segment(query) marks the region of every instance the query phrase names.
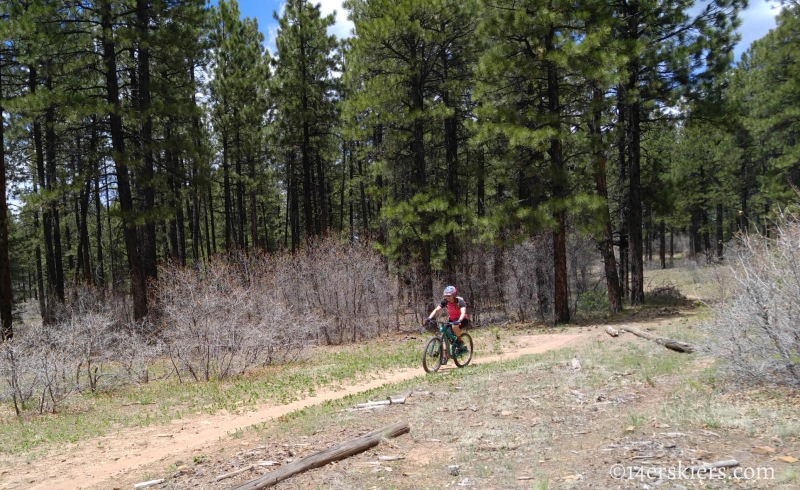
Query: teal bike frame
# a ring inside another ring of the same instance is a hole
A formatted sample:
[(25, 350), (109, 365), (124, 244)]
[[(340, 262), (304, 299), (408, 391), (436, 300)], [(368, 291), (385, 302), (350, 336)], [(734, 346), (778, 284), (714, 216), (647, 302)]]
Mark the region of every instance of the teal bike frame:
[(422, 358), (423, 367), (427, 373), (437, 372), (440, 366), (447, 363), (448, 359), (453, 359), (456, 365), (460, 368), (466, 366), (471, 361), (473, 353), (473, 343), (470, 335), (462, 331), (461, 339), (467, 350), (458, 351), (456, 346), (457, 336), (449, 331), (448, 327), (453, 325), (455, 322), (436, 322), (438, 326), (438, 332), (427, 341), (424, 348)]

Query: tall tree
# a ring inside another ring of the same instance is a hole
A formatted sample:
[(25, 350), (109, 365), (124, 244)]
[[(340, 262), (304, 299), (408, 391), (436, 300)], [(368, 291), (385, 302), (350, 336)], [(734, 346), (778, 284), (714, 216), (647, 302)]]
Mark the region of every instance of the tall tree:
[(327, 29), (335, 23), (333, 14), (323, 17), (320, 13), (320, 4), (315, 5), (305, 0), (291, 0), (284, 5), (283, 15), (273, 14), (279, 25), (276, 40), (275, 77), (271, 86), (280, 128), (278, 132), (280, 146), (297, 148), (299, 153), (302, 189), (303, 226), (306, 237), (327, 233), (332, 219), (329, 212), (326, 174), (324, 161), (327, 140), (333, 136), (336, 119), (335, 102), (338, 97), (336, 76), (339, 44), (335, 36), (327, 35)]
[[(12, 296), (9, 251), (9, 230), (8, 223), (9, 217), (7, 198), (7, 173), (5, 153), (5, 110), (3, 102), (5, 97), (5, 93), (3, 81), (4, 73), (8, 66), (13, 55), (5, 41), (0, 48), (0, 323), (0, 342), (13, 337), (12, 318)], [(5, 28), (8, 24), (8, 13), (0, 8), (0, 37), (7, 39)]]
[(594, 6), (588, 5), (578, 6), (574, 3), (532, 0), (525, 2), (501, 2), (492, 9), (483, 26), (491, 44), (481, 60), (479, 95), (482, 103), (479, 113), (482, 124), (482, 138), (488, 141), (500, 134), (508, 141), (510, 168), (520, 180), (518, 196), (501, 209), (496, 219), (501, 224), (511, 216), (521, 217), (529, 233), (544, 227), (551, 229), (554, 288), (554, 318), (557, 323), (566, 323), (570, 320), (566, 241), (567, 227), (567, 210), (579, 201), (569, 170), (574, 153), (576, 139), (581, 135), (573, 130), (580, 125), (580, 113), (566, 108), (581, 108), (584, 92), (574, 89), (584, 84), (588, 74), (586, 60), (608, 34), (601, 29), (586, 30), (581, 20)]
[[(387, 194), (381, 206), (381, 220), (388, 225), (384, 252), (402, 267), (418, 265), (418, 278), (415, 282), (416, 293), (426, 299), (432, 292), (432, 269), (441, 267), (447, 234), (462, 232), (457, 216), (466, 222), (469, 218), (466, 209), (455, 203), (458, 141), (456, 118), (460, 114), (466, 90), (463, 83), (453, 84), (463, 76), (456, 70), (469, 70), (459, 59), (468, 55), (461, 49), (476, 49), (474, 37), (480, 11), (478, 2), (401, 0), (397, 2), (385, 0), (377, 1), (350, 0), (345, 3), (355, 24), (355, 36), (347, 53), (345, 74), (352, 96), (347, 102), (345, 117), (357, 138), (375, 147), (375, 128), (380, 127), (380, 152), (372, 152), (375, 171), (382, 175), (382, 191)], [(438, 144), (446, 140), (444, 163), (436, 157)], [(453, 174), (447, 188), (447, 167), (440, 171), (438, 163), (449, 164)], [(436, 186), (444, 176), (443, 188), (451, 192), (443, 192)]]

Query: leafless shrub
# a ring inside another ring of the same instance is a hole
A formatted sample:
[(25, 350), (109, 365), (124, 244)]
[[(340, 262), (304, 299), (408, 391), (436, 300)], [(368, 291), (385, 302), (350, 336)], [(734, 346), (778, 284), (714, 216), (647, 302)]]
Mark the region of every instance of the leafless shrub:
[(164, 358), (166, 351), (165, 344), (161, 338), (147, 334), (150, 330), (149, 326), (142, 323), (134, 323), (114, 333), (115, 342), (111, 356), (117, 366), (114, 374), (120, 384), (134, 383), (145, 384), (154, 380), (168, 378), (172, 373), (168, 370), (160, 370), (154, 374), (153, 368)]
[(308, 324), (293, 321), (289, 311), (271, 289), (264, 288), (251, 263), (225, 257), (214, 258), (202, 271), (170, 265), (162, 269), (156, 289), (164, 324), (161, 332), (168, 353), (179, 379), (189, 378), (199, 382), (242, 374), (251, 366), (268, 364), (290, 357), (301, 349), (308, 336)]
[(774, 229), (773, 239), (755, 235), (740, 237), (736, 255), (729, 251), (734, 282), (731, 286), (732, 293), (729, 301), (715, 308), (713, 319), (703, 325), (710, 338), (706, 350), (722, 361), (724, 371), (738, 380), (756, 383), (778, 384), (800, 387), (800, 329), (796, 320), (800, 317), (800, 226), (794, 216), (781, 216)]
[(389, 327), (395, 316), (397, 305), (397, 284), (390, 277), (386, 266), (378, 253), (361, 244), (343, 242), (333, 236), (313, 242), (304, 251), (297, 254), (265, 258), (270, 275), (265, 282), (280, 292), (287, 306), (306, 323), (315, 323), (317, 339), (320, 343), (335, 344), (372, 338)]
[(518, 320), (524, 322), (537, 318), (543, 321), (549, 321), (553, 319), (554, 298), (553, 294), (554, 286), (552, 243), (552, 235), (548, 233), (543, 233), (533, 237), (528, 240), (505, 251), (504, 256), (504, 277), (502, 283), (503, 292), (510, 310), (516, 314)]
[(599, 253), (594, 239), (572, 231), (567, 235), (567, 250), (570, 303), (570, 312), (574, 315), (577, 310), (578, 301), (582, 294), (588, 291), (597, 289), (601, 282), (605, 280), (602, 267), (599, 267)]
[(0, 377), (3, 381), (3, 389), (0, 393), (0, 400), (6, 400), (11, 401), (18, 417), (27, 408), (39, 384), (39, 380), (36, 376), (36, 372), (29, 364), (32, 359), (21, 349), (19, 340), (11, 340), (0, 343)]

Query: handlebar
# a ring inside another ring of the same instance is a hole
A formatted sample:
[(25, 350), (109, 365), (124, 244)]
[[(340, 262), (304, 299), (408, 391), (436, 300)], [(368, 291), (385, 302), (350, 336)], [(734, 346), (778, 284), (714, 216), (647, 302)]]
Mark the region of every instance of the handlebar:
[(450, 326), (459, 324), (462, 322), (450, 321), (441, 321), (433, 320), (431, 323), (437, 324), (436, 325), (441, 328), (449, 325)]

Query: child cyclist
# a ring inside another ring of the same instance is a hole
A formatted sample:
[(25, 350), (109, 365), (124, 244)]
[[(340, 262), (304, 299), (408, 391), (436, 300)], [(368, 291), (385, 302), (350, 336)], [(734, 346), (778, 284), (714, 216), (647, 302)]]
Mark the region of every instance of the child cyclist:
[(442, 309), (446, 309), (448, 314), (449, 320), (452, 324), (452, 328), (448, 325), (448, 331), (451, 331), (457, 337), (456, 345), (458, 354), (466, 349), (461, 339), (461, 327), (466, 327), (469, 321), (466, 311), (466, 303), (462, 297), (456, 296), (457, 291), (454, 286), (447, 286), (443, 292), (444, 299), (434, 309), (425, 320), (427, 322), (432, 322), (435, 315)]

